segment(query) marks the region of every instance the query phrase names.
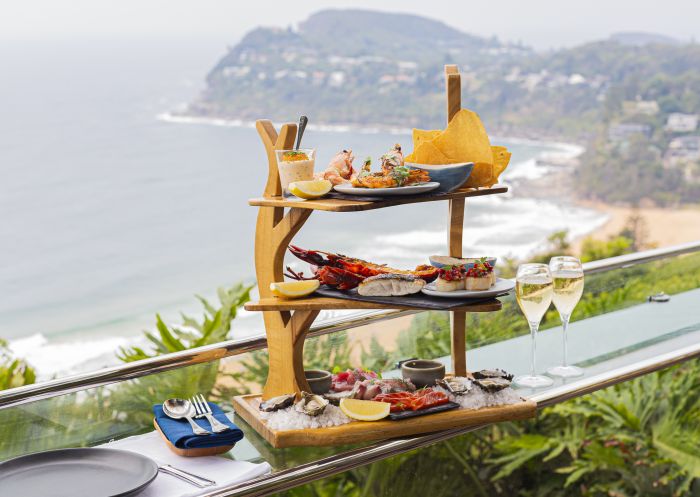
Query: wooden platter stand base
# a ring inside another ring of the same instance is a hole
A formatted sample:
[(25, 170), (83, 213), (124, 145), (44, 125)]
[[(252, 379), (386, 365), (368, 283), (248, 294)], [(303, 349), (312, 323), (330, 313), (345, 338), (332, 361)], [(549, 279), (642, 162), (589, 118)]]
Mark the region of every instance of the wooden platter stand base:
[(225, 453), (231, 450), (235, 444), (231, 445), (212, 447), (183, 449), (177, 447), (170, 442), (161, 430), (155, 419), (154, 420), (154, 425), (155, 429), (161, 437), (168, 448), (170, 450), (177, 455), (185, 457), (197, 457), (217, 455)]
[[(256, 127), (266, 150), (268, 162), (268, 176), (263, 198), (250, 200), (250, 204), (259, 207), (255, 239), (255, 262), (260, 301), (246, 304), (246, 309), (262, 311), (266, 330), (269, 361), (269, 374), (261, 395), (246, 395), (233, 398), (236, 412), (275, 447), (330, 445), (381, 439), (506, 420), (522, 419), (534, 416), (536, 405), (530, 402), (472, 411), (460, 409), (401, 421), (356, 422), (329, 428), (277, 431), (269, 429), (260, 417), (259, 402), (280, 395), (311, 390), (304, 376), (303, 353), (305, 335), (322, 309), (373, 309), (390, 307), (367, 302), (313, 297), (286, 301), (273, 296), (269, 288), (271, 282), (283, 281), (284, 256), (289, 244), (314, 210), (345, 212), (366, 210), (412, 202), (431, 201), (429, 197), (422, 199), (395, 199), (373, 202), (331, 199), (298, 202), (283, 198), (275, 151), (293, 148), (297, 130), (296, 124), (284, 124), (278, 133), (269, 120), (258, 120)], [(488, 312), (500, 310), (500, 301), (492, 301), (451, 310), (451, 352), (454, 375), (466, 376), (466, 312)], [(446, 197), (449, 203), (448, 254), (454, 257), (462, 257), (462, 244), (465, 198), (505, 192), (507, 188), (497, 187), (488, 189), (460, 189)], [(457, 66), (445, 66), (448, 123), (461, 107), (461, 81)]]

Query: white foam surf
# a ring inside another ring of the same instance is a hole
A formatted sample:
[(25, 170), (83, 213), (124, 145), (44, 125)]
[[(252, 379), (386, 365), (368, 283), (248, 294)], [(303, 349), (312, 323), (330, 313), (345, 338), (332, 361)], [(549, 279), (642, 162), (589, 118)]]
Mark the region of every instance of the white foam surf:
[[(116, 354), (120, 347), (131, 347), (136, 346), (149, 350), (151, 345), (142, 334), (134, 335), (132, 323), (124, 322), (122, 327), (109, 329), (110, 335), (106, 336), (75, 337), (51, 339), (40, 333), (9, 341), (8, 346), (12, 356), (23, 359), (36, 370), (39, 380), (45, 380), (57, 376), (63, 376), (115, 365), (120, 362)], [(261, 314), (240, 309), (232, 327), (231, 337), (237, 339), (254, 336), (264, 332)]]
[[(547, 238), (555, 232), (567, 230), (569, 239), (574, 239), (594, 231), (607, 221), (608, 216), (597, 211), (575, 206), (562, 206), (546, 200), (510, 198), (506, 200), (493, 197), (482, 201), (491, 203), (487, 214), (481, 214), (471, 222), (468, 218), (464, 230), (464, 256), (492, 256), (501, 259), (507, 257), (511, 258), (526, 259), (547, 245)], [(395, 233), (388, 233), (376, 235), (363, 242), (351, 252), (365, 254), (367, 259), (385, 262), (402, 267), (412, 264), (426, 263), (425, 258), (430, 254), (445, 254), (445, 233), (443, 229), (430, 230), (422, 229)], [(542, 219), (548, 220), (543, 224)]]
[(42, 334), (38, 333), (30, 336), (14, 340), (9, 343), (10, 350), (14, 356), (25, 359), (37, 372), (39, 379), (47, 379), (56, 375), (66, 375), (90, 369), (108, 366), (117, 363), (116, 352), (121, 346), (136, 345), (133, 337), (116, 337), (81, 339), (62, 341), (50, 341)]

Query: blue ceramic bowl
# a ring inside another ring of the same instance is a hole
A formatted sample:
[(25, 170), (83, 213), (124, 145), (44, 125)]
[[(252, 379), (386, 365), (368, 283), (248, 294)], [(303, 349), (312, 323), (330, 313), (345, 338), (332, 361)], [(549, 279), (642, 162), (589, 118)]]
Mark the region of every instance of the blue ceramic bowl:
[(466, 182), (474, 167), (474, 163), (463, 163), (440, 165), (426, 165), (406, 162), (406, 166), (410, 168), (424, 170), (429, 172), (431, 181), (435, 181), (440, 183), (440, 187), (433, 191), (438, 192), (452, 192), (461, 186)]
[[(441, 268), (448, 264), (438, 259), (440, 257), (445, 257), (443, 256), (430, 256), (429, 259), (431, 265), (435, 267)], [(463, 259), (458, 259), (462, 265), (463, 263), (468, 270), (475, 265), (473, 261), (478, 258), (461, 258)], [(487, 257), (486, 259), (489, 264), (493, 267), (495, 267), (498, 258), (492, 257)]]

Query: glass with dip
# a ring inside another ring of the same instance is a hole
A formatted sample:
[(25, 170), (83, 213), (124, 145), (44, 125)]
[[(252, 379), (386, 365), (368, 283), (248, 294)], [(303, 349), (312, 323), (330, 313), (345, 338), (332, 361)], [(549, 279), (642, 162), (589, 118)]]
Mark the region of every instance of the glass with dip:
[(276, 153), (280, 180), (284, 196), (289, 197), (294, 196), (287, 190), (290, 183), (298, 181), (307, 181), (313, 179), (315, 160), (315, 149), (299, 149), (295, 150), (277, 150)]

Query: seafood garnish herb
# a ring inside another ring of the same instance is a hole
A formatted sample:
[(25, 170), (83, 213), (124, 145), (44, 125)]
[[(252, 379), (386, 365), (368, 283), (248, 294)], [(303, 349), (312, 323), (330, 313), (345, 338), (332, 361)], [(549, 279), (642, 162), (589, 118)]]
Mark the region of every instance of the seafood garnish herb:
[(372, 161), (371, 157), (367, 157), (364, 161), (362, 167), (357, 176), (359, 177), (363, 177), (369, 175), (371, 175), (371, 161)]
[(398, 166), (394, 167), (391, 174), (393, 175), (399, 186), (402, 186), (403, 184), (409, 176), (409, 168), (405, 166)]
[(306, 153), (302, 151), (292, 150), (293, 151), (288, 151), (284, 152), (283, 156), (283, 160), (290, 161), (304, 160), (308, 160), (308, 157)]

